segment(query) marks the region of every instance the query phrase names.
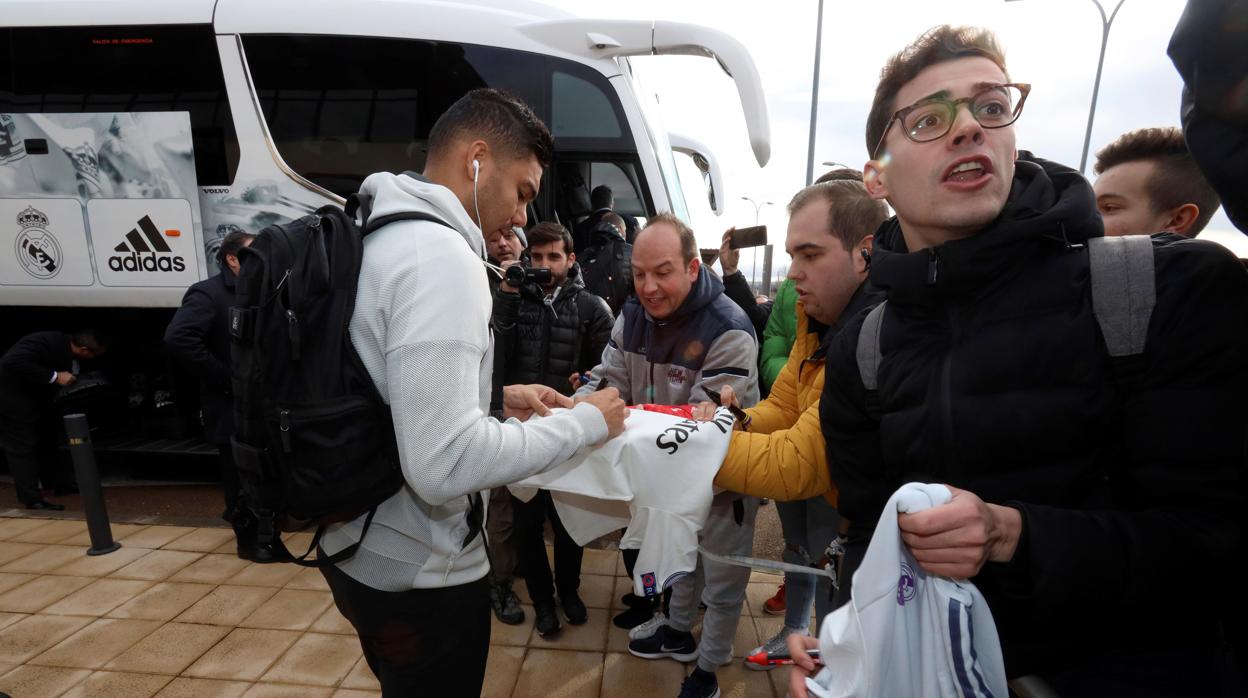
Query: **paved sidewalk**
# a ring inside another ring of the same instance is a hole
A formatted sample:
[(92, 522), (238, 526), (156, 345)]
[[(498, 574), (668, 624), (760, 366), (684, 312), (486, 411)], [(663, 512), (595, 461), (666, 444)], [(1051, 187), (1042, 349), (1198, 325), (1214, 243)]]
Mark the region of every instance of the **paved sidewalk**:
[[(336, 698), (379, 696), (378, 685), (361, 656), (352, 628), (337, 612), (320, 573), (292, 565), (257, 565), (235, 558), (231, 530), (157, 525), (113, 524), (113, 535), (124, 547), (106, 556), (88, 557), (89, 540), (82, 520), (39, 518), (0, 518), (0, 690), (16, 698), (75, 696), (127, 698), (213, 696)], [(532, 631), (532, 609), (517, 583), (529, 620), (522, 626), (493, 625), (484, 696), (561, 698), (674, 697), (691, 665), (638, 659), (627, 654), (627, 634), (609, 623), (621, 595), (629, 588), (617, 550), (585, 550), (581, 594), (590, 611), (588, 624), (568, 627), (553, 641), (543, 640)], [(775, 591), (780, 578), (755, 572), (734, 647), (738, 657), (778, 630), (783, 619), (763, 615), (761, 603)], [(738, 660), (718, 673), (724, 697), (784, 697), (787, 670), (747, 671)], [(291, 550), (305, 550), (309, 534), (287, 536)]]

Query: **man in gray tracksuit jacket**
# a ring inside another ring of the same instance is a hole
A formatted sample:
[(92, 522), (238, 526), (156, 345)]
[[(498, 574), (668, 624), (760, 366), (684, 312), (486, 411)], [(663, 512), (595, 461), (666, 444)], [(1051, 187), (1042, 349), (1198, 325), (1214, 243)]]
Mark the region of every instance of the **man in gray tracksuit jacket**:
[[(693, 233), (682, 221), (667, 213), (651, 218), (634, 243), (632, 265), (636, 295), (627, 300), (615, 324), (606, 350), (577, 395), (589, 394), (603, 384), (617, 388), (628, 404), (676, 405), (710, 400), (705, 389), (720, 390), (727, 384), (740, 394), (743, 407), (758, 402), (757, 343), (749, 317), (723, 293), (722, 281), (702, 267)], [(732, 660), (732, 645), (749, 577), (749, 570), (700, 559), (695, 574), (673, 583), (669, 615), (657, 615), (631, 632), (630, 653), (648, 659), (668, 657), (687, 662), (697, 659), (699, 671), (691, 679), (715, 686), (714, 670)], [(701, 534), (701, 545), (714, 553), (750, 554), (758, 499), (724, 491), (714, 498), (710, 514)], [(701, 600), (707, 603), (700, 648), (690, 634)], [(645, 579), (650, 570), (629, 570)]]
[[(347, 561), (322, 569), (340, 611), (356, 628), (365, 657), (387, 696), (479, 696), (483, 682), (490, 631), (487, 554), (482, 533), (484, 492), (554, 467), (581, 449), (622, 431), (623, 402), (607, 390), (575, 405), (545, 386), (504, 386), (502, 422), (489, 414), (494, 346), (490, 331), (492, 303), (486, 276), (484, 230), (497, 230), (509, 221), (522, 227), (551, 151), (551, 136), (534, 114), (515, 98), (494, 90), (474, 90), (451, 106), (432, 129), (424, 175), (376, 173), (364, 180), (361, 192), (372, 197), (371, 218), (418, 211), (436, 220), (407, 220), (386, 224), (365, 238), (355, 309), (349, 327), (351, 341), (384, 401), (390, 405), (405, 486), (380, 505), (357, 553)], [(329, 528), (321, 543), (323, 552), (332, 554), (360, 539), (364, 517)], [(519, 421), (554, 404), (572, 408), (534, 422)]]

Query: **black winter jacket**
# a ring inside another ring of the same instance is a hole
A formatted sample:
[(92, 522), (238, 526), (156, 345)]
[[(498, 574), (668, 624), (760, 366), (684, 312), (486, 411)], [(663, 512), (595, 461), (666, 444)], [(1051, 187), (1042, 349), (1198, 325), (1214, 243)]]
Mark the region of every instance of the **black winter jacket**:
[(166, 329), (164, 340), (167, 351), (199, 380), (205, 439), (214, 445), (227, 445), (233, 432), (232, 375), (230, 362), (229, 307), (234, 303), (236, 275), (225, 270), (188, 288), (182, 302)]
[(502, 350), (507, 362), (504, 371), (504, 384), (544, 384), (564, 394), (572, 394), (569, 378), (572, 373), (588, 371), (598, 364), (609, 340), (614, 321), (611, 311), (604, 300), (586, 291), (580, 277), (579, 265), (574, 264), (554, 299), (548, 301), (545, 293), (537, 283), (526, 284), (518, 293), (506, 293), (495, 289), (493, 319), (496, 335), (496, 351)]
[(614, 315), (618, 315), (626, 300), (635, 293), (631, 265), (632, 245), (625, 241), (611, 224), (601, 221), (592, 232), (592, 236), (585, 251), (577, 255), (586, 289), (605, 300)]
[(746, 312), (754, 328), (757, 337), (763, 337), (770, 315), (772, 307), (771, 303), (761, 304), (757, 302), (754, 292), (740, 270), (726, 276), (722, 278), (725, 293)]
[[(840, 490), (839, 510), (853, 522), (850, 563), (857, 561), (890, 493), (907, 481), (943, 482), (973, 492), (986, 502), (1014, 506), (1022, 512), (1023, 532), (1012, 562), (987, 564), (972, 581), (984, 592), (998, 625), (1009, 675), (1060, 675), (1080, 663), (1103, 666), (1105, 653), (1155, 657), (1157, 667), (1173, 652), (1215, 641), (1224, 584), (1241, 529), (1248, 375), (1248, 275), (1224, 248), (1198, 240), (1154, 241), (1157, 298), (1141, 363), (1111, 364), (1092, 310), (1086, 240), (1103, 233), (1091, 188), (1077, 171), (1023, 154), (1006, 207), (995, 222), (977, 235), (909, 254), (895, 218), (877, 231), (870, 281), (885, 292), (889, 303), (882, 323), (877, 420), (870, 415), (854, 351), (864, 315), (858, 317), (833, 341), (820, 411), (832, 478)], [(1087, 687), (1062, 696), (1097, 692)]]

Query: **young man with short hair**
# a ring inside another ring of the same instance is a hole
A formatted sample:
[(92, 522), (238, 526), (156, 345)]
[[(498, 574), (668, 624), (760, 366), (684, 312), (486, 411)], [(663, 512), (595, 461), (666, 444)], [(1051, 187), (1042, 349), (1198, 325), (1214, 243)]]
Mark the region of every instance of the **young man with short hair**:
[[(373, 197), (372, 217), (419, 210), (441, 220), (400, 221), (384, 226), (366, 237), (355, 308), (349, 328), (352, 343), (392, 413), (405, 486), (378, 507), (367, 535), (351, 559), (322, 569), (340, 612), (356, 627), (365, 657), (386, 695), (479, 696), (483, 682), (490, 631), (487, 558), (481, 528), (485, 507), (481, 492), (550, 469), (580, 449), (622, 432), (625, 409), (616, 392), (603, 390), (576, 403), (544, 386), (505, 386), (502, 421), (489, 414), (492, 363), (491, 308), (482, 231), (525, 225), (527, 205), (536, 195), (553, 146), (548, 130), (525, 104), (498, 90), (478, 89), (457, 100), (432, 127), (424, 174), (374, 173), (363, 182), (362, 192)], [(328, 529), (320, 547), (330, 555), (360, 540), (365, 516)], [(533, 413), (547, 414), (553, 405), (571, 408), (535, 422), (521, 423)]]
[[(530, 269), (547, 269), (551, 274), (547, 282), (530, 281), (517, 288), (503, 280), (494, 295), (494, 324), (499, 351), (505, 353), (504, 382), (541, 384), (564, 393), (570, 393), (568, 374), (578, 374), (595, 366), (609, 340), (614, 319), (605, 301), (585, 289), (572, 247), (572, 235), (558, 223), (541, 222), (528, 231)], [(513, 498), (514, 525), (512, 537), (534, 609), (535, 628), (541, 637), (551, 637), (562, 628), (555, 607), (556, 593), (566, 621), (576, 626), (587, 622), (587, 610), (578, 593), (583, 549), (572, 539), (562, 524), (548, 491), (541, 490), (527, 503)], [(547, 562), (543, 530), (548, 519), (554, 532), (554, 577)]]
[(1207, 224), (1219, 206), (1218, 195), (1206, 181), (1187, 148), (1181, 128), (1141, 128), (1127, 133), (1098, 152), (1094, 171), (1098, 176), (1093, 186), (1107, 236), (1149, 234), (1166, 232), (1185, 237), (1195, 237)]
[[(826, 452), (819, 424), (819, 402), (824, 382), (824, 355), (840, 327), (880, 299), (866, 284), (874, 232), (887, 217), (886, 205), (870, 196), (861, 181), (845, 180), (814, 184), (799, 191), (790, 202), (786, 248), (792, 258), (788, 277), (796, 285), (797, 338), (768, 398), (745, 411), (750, 418), (749, 428), (735, 432), (714, 484), (727, 490), (775, 500), (786, 543), (785, 561), (808, 567), (820, 560), (839, 532), (840, 518), (835, 508), (837, 490), (828, 477)], [(813, 602), (817, 625), (832, 608), (830, 579), (807, 574), (785, 574), (784, 626), (753, 651), (783, 652), (789, 634), (807, 635)], [(713, 406), (699, 405), (697, 417), (711, 419)], [(723, 401), (736, 402), (730, 388), (724, 388)]]
[[(1094, 306), (1088, 246), (1104, 232), (1091, 187), (1076, 170), (1016, 150), (1015, 123), (1031, 86), (1012, 82), (995, 39), (988, 30), (942, 26), (926, 33), (885, 65), (868, 120), (866, 186), (897, 213), (876, 232), (869, 280), (887, 296), (879, 318), (874, 394), (866, 388), (858, 355), (864, 315), (845, 327), (829, 352), (820, 408), (832, 479), (839, 491), (838, 508), (852, 523), (842, 585), (851, 580), (889, 495), (908, 480), (948, 484), (953, 495), (949, 503), (896, 518), (901, 538), (926, 573), (973, 581), (986, 598), (998, 629), (1008, 676), (1038, 675), (1060, 696), (1157, 696), (1218, 695), (1218, 624), (1225, 600), (1216, 593), (1235, 564), (1242, 531), (1245, 426), (1248, 422), (1248, 278), (1236, 259), (1217, 245), (1195, 240), (1151, 239), (1156, 297), (1142, 354), (1111, 357)], [(805, 696), (801, 678), (814, 664), (799, 650), (812, 639), (789, 638), (799, 666), (789, 690)], [(1165, 599), (1181, 600), (1181, 608), (1158, 612)]]

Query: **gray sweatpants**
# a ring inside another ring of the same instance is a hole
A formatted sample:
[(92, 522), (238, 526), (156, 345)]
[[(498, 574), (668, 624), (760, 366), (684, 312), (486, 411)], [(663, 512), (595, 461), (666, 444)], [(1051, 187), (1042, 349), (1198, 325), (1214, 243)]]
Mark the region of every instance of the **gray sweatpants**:
[[(669, 623), (676, 631), (689, 632), (698, 614), (699, 598), (707, 607), (703, 620), (697, 666), (712, 673), (731, 660), (736, 628), (741, 616), (750, 575), (750, 568), (711, 561), (699, 556), (695, 572), (674, 582), (669, 611)], [(724, 491), (714, 498), (709, 516), (700, 536), (701, 545), (710, 551), (719, 554), (749, 555), (752, 550), (755, 519), (759, 503), (759, 499)]]

